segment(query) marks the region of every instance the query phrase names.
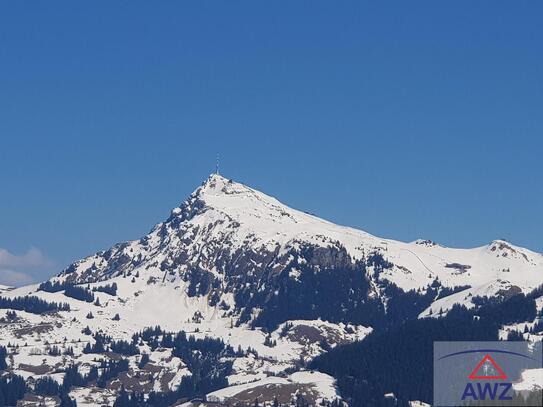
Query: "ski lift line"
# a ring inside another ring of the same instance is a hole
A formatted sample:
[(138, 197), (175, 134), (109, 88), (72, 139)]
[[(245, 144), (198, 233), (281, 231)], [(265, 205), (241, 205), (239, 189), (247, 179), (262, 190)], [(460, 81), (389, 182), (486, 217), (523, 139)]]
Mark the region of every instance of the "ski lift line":
[(436, 276), (436, 274), (423, 262), (417, 254), (412, 251), (408, 249), (400, 249), (407, 251), (416, 257), (423, 266), (424, 267), (425, 267), (428, 272), (433, 275)]

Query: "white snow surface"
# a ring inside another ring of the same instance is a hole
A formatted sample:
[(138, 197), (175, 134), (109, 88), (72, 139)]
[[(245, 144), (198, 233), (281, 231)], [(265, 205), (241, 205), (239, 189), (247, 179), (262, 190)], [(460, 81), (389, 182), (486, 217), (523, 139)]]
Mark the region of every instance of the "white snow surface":
[(513, 383), (513, 388), (517, 391), (531, 391), (537, 389), (543, 389), (543, 369), (527, 369), (522, 372), (521, 376), (521, 380), (517, 383)]
[(232, 386), (210, 393), (207, 397), (209, 401), (220, 402), (226, 402), (231, 398), (240, 393), (247, 390), (262, 386), (281, 385), (296, 383), (309, 385), (317, 390), (321, 397), (321, 399), (332, 400), (339, 397), (334, 379), (330, 376), (323, 373), (312, 371), (300, 371), (292, 374), (287, 377), (277, 377), (271, 376), (248, 383)]
[(13, 289), (13, 287), (0, 284), (0, 293), (4, 292), (9, 291), (12, 289)]

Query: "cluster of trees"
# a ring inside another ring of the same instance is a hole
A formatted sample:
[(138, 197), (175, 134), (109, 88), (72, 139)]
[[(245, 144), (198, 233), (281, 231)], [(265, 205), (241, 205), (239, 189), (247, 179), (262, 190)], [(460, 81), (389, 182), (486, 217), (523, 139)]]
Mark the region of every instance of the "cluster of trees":
[(541, 319), (539, 319), (529, 331), (531, 333), (539, 333), (543, 332), (543, 320)]
[(103, 286), (95, 287), (91, 291), (87, 288), (64, 282), (55, 282), (47, 281), (40, 284), (38, 290), (54, 293), (59, 292), (64, 290), (64, 294), (69, 297), (82, 301), (89, 302), (95, 302), (93, 291), (103, 292), (112, 295), (116, 295), (117, 289), (117, 284), (114, 283)]
[[(128, 393), (123, 386), (112, 407), (161, 407), (167, 405), (163, 395), (154, 392), (150, 394), (146, 401), (144, 395), (136, 392)], [(290, 403), (280, 403), (276, 396), (272, 402), (262, 402), (257, 398), (249, 407), (308, 407), (312, 406), (303, 395), (299, 394)], [(337, 399), (332, 401), (323, 401), (319, 403), (319, 406), (324, 407), (346, 407), (345, 403)], [(202, 397), (202, 401), (205, 401), (205, 397)], [(232, 405), (236, 406), (239, 405), (235, 403)]]
[(105, 388), (107, 384), (107, 382), (115, 378), (122, 372), (128, 371), (129, 363), (127, 359), (122, 358), (118, 360), (101, 360), (99, 367), (93, 365), (86, 375), (81, 374), (78, 369), (77, 365), (70, 365), (66, 370), (62, 385), (59, 386), (57, 393), (68, 392), (73, 387), (85, 387), (90, 383), (95, 382), (98, 387)]
[(112, 341), (110, 345), (111, 351), (122, 355), (131, 356), (136, 355), (140, 353), (138, 346), (134, 342), (130, 342), (122, 340), (117, 341)]
[(72, 285), (67, 285), (65, 288), (64, 295), (73, 298), (77, 300), (88, 302), (94, 302), (95, 298), (93, 293), (87, 289), (83, 287)]
[(129, 363), (127, 359), (123, 359), (115, 360), (102, 361), (100, 368), (102, 372), (99, 376), (96, 382), (99, 388), (105, 388), (108, 381), (117, 377), (120, 373), (128, 371)]
[(140, 353), (139, 349), (137, 345), (137, 340), (133, 338), (134, 339), (130, 342), (122, 340), (115, 341), (110, 336), (97, 332), (94, 335), (88, 326), (81, 332), (87, 335), (92, 335), (95, 341), (93, 344), (87, 343), (82, 352), (88, 354), (93, 353), (100, 354), (104, 353), (108, 350), (112, 352), (127, 356), (132, 356)]
[(376, 330), (361, 342), (337, 347), (311, 362), (310, 367), (332, 375), (336, 378), (339, 389), (351, 406), (379, 406), (385, 404), (384, 393), (394, 393), (398, 399), (398, 405), (406, 406), (409, 400), (420, 400), (431, 404), (432, 398), (433, 341), (483, 341), (498, 340), (498, 333), (501, 326), (533, 319), (535, 312), (535, 301), (521, 294), (499, 303), (485, 302), (477, 309), (471, 310), (459, 305), (454, 306), (445, 317), (410, 320), (399, 325)]
[(141, 331), (132, 335), (132, 342), (137, 343), (142, 343), (144, 342), (153, 350), (157, 349), (159, 346), (168, 347), (172, 346), (163, 346), (171, 343), (172, 333), (165, 332), (159, 325), (154, 327), (148, 327)]
[(53, 356), (60, 356), (62, 353), (61, 349), (57, 346), (55, 345), (53, 346), (48, 348), (47, 351), (48, 355)]
[(448, 296), (468, 289), (472, 287), (469, 285), (459, 285), (461, 286), (447, 287), (441, 287), (438, 294), (435, 299), (436, 300), (443, 298)]
[(27, 390), (27, 386), (25, 382), (24, 378), (16, 375), (7, 375), (0, 377), (0, 406), (13, 406), (17, 405), (17, 401), (23, 398)]
[(103, 286), (93, 287), (92, 291), (99, 292), (103, 292), (113, 296), (117, 296), (117, 290), (118, 288), (116, 283), (111, 283), (113, 284), (108, 284)]
[(138, 367), (139, 369), (143, 369), (147, 364), (150, 360), (150, 358), (149, 354), (145, 353), (143, 353), (138, 363)]
[(293, 327), (293, 324), (290, 322), (286, 322), (282, 327), (279, 335), (280, 335), (281, 338), (284, 338)]
[[(253, 407), (309, 407), (314, 405), (310, 404), (304, 396), (300, 394), (297, 394), (294, 400), (289, 403), (283, 404), (278, 401), (277, 397), (274, 397), (274, 400), (270, 403), (261, 403), (257, 398), (254, 402)], [(324, 400), (319, 403), (319, 406), (326, 407), (347, 407), (344, 403), (337, 399), (330, 401), (324, 401)]]
[(124, 359), (116, 361), (102, 361), (100, 367), (92, 366), (90, 370), (86, 375), (82, 375), (78, 370), (77, 365), (70, 365), (65, 371), (65, 376), (61, 385), (49, 377), (38, 378), (34, 383), (33, 393), (42, 396), (59, 397), (61, 407), (76, 407), (76, 402), (67, 395), (72, 387), (83, 387), (94, 381), (98, 386), (104, 388), (107, 382), (117, 376), (120, 372), (128, 370), (128, 361)]
[(440, 288), (440, 282), (436, 279), (424, 290), (413, 290), (405, 291), (396, 285), (385, 280), (381, 284), (381, 290), (388, 299), (386, 318), (384, 315), (380, 322), (374, 326), (378, 329), (395, 326), (418, 317), (418, 315), (432, 303), (439, 294)]
[(6, 318), (8, 322), (12, 322), (16, 320), (17, 319), (17, 315), (15, 311), (9, 310), (6, 313)]
[(68, 394), (69, 389), (59, 384), (53, 379), (49, 377), (45, 377), (39, 379), (35, 381), (34, 385), (34, 389), (33, 393), (40, 396), (47, 396), (51, 397), (55, 396), (60, 399), (60, 407), (76, 407), (76, 404), (75, 400), (71, 399)]
[[(309, 246), (301, 248), (298, 252), (292, 252), (291, 261), (278, 276), (270, 282), (270, 289), (255, 292), (251, 289), (242, 285), (235, 291), (236, 303), (242, 310), (238, 323), (250, 321), (252, 317), (252, 310), (256, 307), (263, 308), (253, 323), (271, 332), (284, 321), (300, 319), (315, 319), (319, 318), (332, 322), (341, 322), (365, 325), (379, 329), (397, 325), (416, 317), (433, 302), (438, 298), (469, 288), (469, 286), (460, 286), (451, 288), (443, 287), (440, 281), (436, 279), (424, 289), (405, 291), (394, 284), (385, 280), (379, 283), (381, 291), (388, 299), (386, 310), (380, 298), (369, 295), (371, 287), (367, 274), (367, 268), (371, 266), (375, 279), (386, 269), (394, 266), (379, 253), (373, 253), (360, 261), (352, 262), (345, 249), (331, 248), (325, 249)], [(295, 279), (290, 276), (294, 269), (297, 275)], [(277, 294), (270, 296), (271, 289)], [(306, 261), (298, 261), (301, 256)]]
[(134, 341), (140, 339), (146, 342), (150, 342), (151, 340), (159, 338), (165, 334), (168, 333), (159, 326), (158, 325), (154, 327), (148, 327), (141, 331), (137, 333), (133, 334), (132, 338)]
[(55, 380), (50, 377), (46, 376), (47, 377), (40, 378), (35, 381), (34, 388), (34, 393), (38, 395), (45, 396), (54, 396), (60, 394), (61, 389), (61, 385)]
[(270, 337), (272, 336), (268, 334), (265, 338), (264, 343), (265, 346), (271, 347), (275, 347), (277, 344), (276, 340), (274, 340)]
[(112, 407), (141, 407), (149, 405), (145, 401), (143, 394), (132, 392), (130, 395), (125, 389), (123, 385)]
[(51, 281), (47, 281), (42, 283), (38, 286), (38, 290), (53, 293), (59, 292), (64, 290), (68, 284), (66, 283), (56, 282), (52, 283)]
[[(174, 336), (171, 344), (172, 350), (172, 354), (183, 360), (191, 372), (191, 376), (184, 376), (178, 389), (180, 396), (192, 397), (197, 396), (202, 396), (217, 389), (228, 386), (228, 382), (226, 378), (232, 371), (232, 360), (226, 360), (226, 358), (235, 356), (234, 350), (229, 345), (225, 345), (222, 340), (209, 338), (197, 339), (192, 335), (188, 337), (185, 332), (181, 331)], [(163, 340), (163, 346), (167, 345)]]
[(113, 407), (165, 407), (173, 405), (177, 400), (177, 393), (173, 392), (165, 393), (152, 391), (145, 400), (144, 394), (133, 392), (129, 393), (122, 387), (119, 394), (114, 402)]
[(6, 359), (7, 355), (7, 350), (4, 346), (0, 346), (0, 371), (5, 370), (7, 367)]
[[(142, 405), (163, 406), (170, 405), (181, 397), (201, 397), (210, 392), (229, 385), (226, 378), (231, 372), (233, 357), (240, 354), (219, 339), (206, 338), (198, 339), (182, 331), (175, 334), (164, 331), (161, 327), (155, 326), (134, 334), (130, 342), (122, 340), (115, 341), (110, 337), (97, 332), (92, 336), (95, 340), (93, 344), (88, 343), (83, 350), (84, 353), (103, 353), (109, 350), (127, 356), (135, 355), (140, 353), (138, 344), (146, 342), (153, 350), (159, 347), (172, 349), (172, 354), (182, 359), (193, 375), (183, 377), (176, 391), (170, 392), (152, 392), (147, 398), (145, 404), (141, 404), (141, 395), (134, 395), (120, 394), (118, 403), (135, 402), (140, 403), (131, 405)], [(94, 367), (85, 377), (77, 373), (77, 367), (71, 367), (66, 374), (67, 385), (83, 386), (92, 381), (96, 381), (98, 386), (105, 386), (106, 382), (128, 368), (128, 363), (124, 358), (119, 361), (103, 362), (101, 376)], [(149, 362), (149, 355), (143, 354), (139, 364), (141, 369)]]
[(478, 307), (477, 315), (485, 319), (500, 321), (502, 325), (517, 323), (529, 320), (530, 321), (534, 320), (537, 312), (535, 302), (532, 298), (523, 294), (519, 294), (502, 301), (498, 298), (478, 297), (473, 298), (472, 302)]
[[(353, 264), (344, 249), (329, 248), (325, 249), (309, 246), (292, 253), (292, 260), (278, 276), (271, 281), (267, 290), (255, 291), (250, 286), (240, 285), (235, 292), (236, 305), (243, 309), (238, 323), (248, 322), (252, 317), (252, 311), (255, 307), (262, 308), (262, 311), (254, 321), (255, 325), (271, 331), (284, 321), (302, 319), (315, 319), (319, 318), (332, 322), (347, 322), (373, 326), (384, 317), (385, 312), (382, 302), (377, 298), (369, 296), (370, 284), (365, 272), (365, 263), (361, 261)], [(327, 257), (329, 266), (324, 266), (321, 257)], [(292, 271), (296, 271), (297, 279), (290, 277)], [(277, 293), (270, 296), (270, 291)], [(300, 257), (306, 260), (300, 262)]]
[(373, 267), (375, 273), (380, 273), (386, 269), (390, 269), (393, 267), (393, 263), (389, 262), (383, 257), (382, 253), (376, 251), (371, 253), (367, 256), (366, 265)]
[(70, 306), (65, 303), (48, 302), (35, 296), (23, 296), (25, 297), (5, 298), (0, 296), (0, 308), (18, 310), (36, 314), (42, 314), (47, 312), (66, 311), (70, 311)]
[[(23, 399), (26, 393), (31, 390), (28, 386), (24, 378), (13, 374), (5, 374), (0, 376), (0, 406), (14, 406), (18, 404), (17, 401)], [(35, 393), (41, 395), (59, 395), (59, 385), (53, 379), (47, 378), (39, 380), (35, 389)], [(0, 345), (0, 371), (7, 369), (6, 356), (7, 358), (7, 349)], [(70, 405), (61, 403), (61, 407), (71, 406)], [(51, 390), (51, 385), (54, 388)]]
[[(111, 337), (104, 335), (97, 331), (93, 336), (95, 340), (95, 344), (87, 343), (82, 352), (88, 354), (93, 353), (100, 354), (106, 352), (107, 344), (111, 342)], [(87, 332), (84, 328), (85, 333), (90, 331), (90, 328)]]
[(514, 330), (508, 333), (507, 340), (510, 341), (521, 341), (525, 340), (523, 334), (538, 334), (543, 332), (543, 322), (541, 319), (536, 321), (532, 327), (528, 327), (527, 323), (522, 331)]
[(523, 341), (524, 339), (523, 334), (519, 331), (516, 330), (509, 332), (507, 336), (507, 341)]
[(89, 383), (96, 380), (98, 377), (98, 371), (96, 366), (92, 366), (90, 370), (86, 375), (82, 375), (79, 371), (77, 365), (73, 364), (66, 368), (64, 377), (62, 385), (62, 388), (69, 390), (73, 387), (84, 387)]
[[(198, 339), (181, 331), (175, 334), (167, 332), (158, 326), (141, 331), (133, 335), (132, 344), (146, 342), (153, 349), (160, 347), (172, 349), (172, 354), (182, 359), (191, 372), (191, 376), (184, 376), (176, 390), (168, 392), (151, 392), (146, 399), (143, 395), (135, 393), (129, 394), (123, 388), (116, 399), (114, 406), (119, 407), (136, 407), (151, 406), (155, 407), (170, 406), (181, 398), (190, 399), (197, 397), (204, 398), (207, 393), (229, 385), (226, 378), (232, 371), (232, 361), (234, 356), (238, 354), (221, 340), (209, 338)], [(148, 354), (143, 354), (139, 363), (140, 369), (149, 362)]]
[(405, 291), (391, 282), (384, 280), (379, 284), (382, 291), (388, 299), (386, 314), (374, 327), (378, 329), (395, 326), (418, 317), (418, 315), (432, 304), (436, 300), (470, 288), (469, 285), (451, 287), (443, 287), (438, 277), (424, 289)]
[(535, 299), (543, 296), (543, 284), (541, 284), (533, 290), (528, 294), (528, 297), (531, 298)]

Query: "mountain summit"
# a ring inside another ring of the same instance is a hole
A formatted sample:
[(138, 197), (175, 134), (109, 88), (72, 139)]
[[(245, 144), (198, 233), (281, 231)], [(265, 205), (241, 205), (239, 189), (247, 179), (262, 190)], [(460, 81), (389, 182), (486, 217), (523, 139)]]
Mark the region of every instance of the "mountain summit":
[[(12, 344), (9, 370), (26, 377), (40, 371), (43, 377), (61, 371), (70, 393), (81, 405), (113, 405), (121, 388), (150, 395), (153, 390), (177, 398), (206, 395), (207, 400), (242, 405), (253, 405), (255, 396), (270, 397), (270, 388), (289, 399), (303, 393), (316, 406), (339, 397), (332, 376), (304, 371), (304, 362), (334, 347), (364, 339), (372, 330), (399, 326), (405, 321), (445, 314), (458, 302), (472, 308), (489, 296), (498, 301), (532, 289), (543, 283), (543, 256), (501, 240), (473, 249), (449, 249), (426, 239), (408, 243), (380, 238), (359, 230), (338, 225), (294, 209), (261, 192), (213, 173), (200, 187), (141, 239), (120, 243), (71, 264), (58, 275), (39, 285), (1, 291), (3, 306), (17, 311), (0, 311), (0, 334), (6, 344)], [(74, 368), (86, 373), (77, 377)]]
[[(254, 321), (272, 325), (290, 318), (325, 317), (316, 311), (315, 294), (334, 295), (338, 309), (344, 309), (334, 318), (347, 323), (349, 312), (361, 307), (359, 300), (365, 298), (364, 307), (384, 309), (391, 290), (426, 292), (431, 285), (454, 292), (460, 287), (469, 290), (461, 294), (468, 297), (531, 290), (542, 282), (543, 256), (498, 239), (486, 246), (470, 249), (452, 249), (424, 240), (408, 243), (376, 237), (363, 231), (337, 225), (289, 207), (270, 196), (217, 174), (213, 174), (178, 207), (174, 208), (166, 221), (158, 224), (144, 238), (119, 244), (69, 265), (55, 280), (72, 284), (93, 283), (121, 276), (144, 280), (148, 284), (184, 284), (188, 297), (206, 297), (209, 305), (228, 304), (231, 315), (243, 322)], [(284, 316), (263, 317), (273, 309)], [(319, 287), (326, 282), (331, 290), (326, 294)], [(290, 310), (277, 310), (286, 304), (290, 304)], [(359, 322), (367, 323), (373, 320), (362, 318)], [(353, 299), (353, 290), (359, 298)]]

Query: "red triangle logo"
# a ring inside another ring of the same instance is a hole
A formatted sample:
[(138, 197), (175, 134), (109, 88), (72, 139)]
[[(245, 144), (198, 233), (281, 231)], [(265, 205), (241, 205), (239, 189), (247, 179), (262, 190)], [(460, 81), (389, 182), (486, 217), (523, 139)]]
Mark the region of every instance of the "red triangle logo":
[[(503, 380), (508, 379), (506, 375), (498, 364), (494, 360), (488, 353), (478, 364), (469, 376), (469, 380)], [(478, 375), (477, 373), (483, 364), (488, 361), (491, 363), (498, 375)]]

